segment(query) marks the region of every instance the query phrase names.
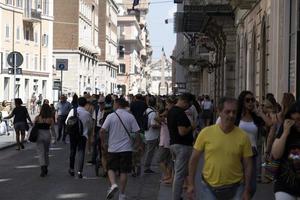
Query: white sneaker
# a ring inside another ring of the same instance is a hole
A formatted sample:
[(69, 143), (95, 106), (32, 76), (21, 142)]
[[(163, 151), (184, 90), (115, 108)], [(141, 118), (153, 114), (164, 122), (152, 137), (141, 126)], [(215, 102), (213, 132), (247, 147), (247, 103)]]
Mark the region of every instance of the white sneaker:
[(118, 191), (118, 186), (115, 184), (113, 184), (109, 189), (107, 193), (106, 199), (108, 200), (113, 198), (115, 193)]
[(125, 194), (119, 194), (119, 200), (126, 200), (127, 199)]

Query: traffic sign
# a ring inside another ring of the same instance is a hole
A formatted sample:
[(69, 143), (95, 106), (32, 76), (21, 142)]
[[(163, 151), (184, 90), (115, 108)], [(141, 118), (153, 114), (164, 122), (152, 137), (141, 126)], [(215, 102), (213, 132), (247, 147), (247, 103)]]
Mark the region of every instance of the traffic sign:
[(8, 68), (8, 74), (14, 74), (14, 68)]
[(68, 69), (68, 59), (56, 59), (56, 70), (60, 70), (67, 71)]
[(23, 61), (23, 57), (21, 53), (16, 51), (12, 51), (14, 52), (9, 53), (7, 57), (7, 61), (10, 66), (13, 67), (15, 66), (13, 65), (17, 65), (14, 67), (18, 67), (22, 65)]
[(60, 90), (61, 88), (61, 81), (53, 81), (53, 90)]
[[(22, 68), (16, 68), (16, 75), (22, 75)], [(8, 74), (14, 74), (14, 68), (8, 68)]]

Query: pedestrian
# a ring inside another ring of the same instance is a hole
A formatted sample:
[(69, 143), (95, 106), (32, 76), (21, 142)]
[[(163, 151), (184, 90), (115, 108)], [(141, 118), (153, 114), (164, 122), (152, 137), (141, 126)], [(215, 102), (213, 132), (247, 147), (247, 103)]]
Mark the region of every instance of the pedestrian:
[[(2, 118), (5, 119), (9, 119), (13, 117), (14, 117), (14, 122), (13, 120), (14, 127), (16, 134), (16, 138), (17, 146), (16, 150), (24, 149), (25, 147), (24, 148), (25, 131), (28, 131), (29, 127), (27, 123), (27, 119), (29, 121), (32, 126), (32, 122), (27, 109), (25, 106), (22, 106), (23, 103), (21, 99), (20, 98), (16, 98), (15, 101), (15, 107), (11, 113), (10, 112), (9, 116)], [(21, 137), (21, 142), (20, 139), (20, 135)]]
[(284, 123), (275, 139), (272, 149), (271, 154), (274, 159), (280, 161), (278, 172), (276, 175), (276, 180), (274, 183), (274, 191), (276, 200), (295, 200), (300, 198), (300, 141), (300, 103), (296, 101), (289, 109), (284, 119)]
[(127, 174), (131, 172), (132, 168), (132, 150), (133, 150), (131, 138), (128, 134), (131, 133), (135, 134), (140, 130), (136, 120), (133, 115), (126, 110), (128, 103), (125, 99), (116, 99), (114, 103), (114, 108), (115, 112), (108, 115), (100, 131), (101, 137), (102, 146), (105, 146), (104, 141), (105, 134), (107, 131), (109, 136), (108, 143), (108, 147), (107, 164), (108, 174), (109, 180), (111, 185), (108, 191), (106, 199), (112, 199), (114, 195), (119, 189), (116, 180), (116, 172), (120, 172), (120, 189), (119, 200), (123, 200), (126, 199), (125, 191), (127, 182)]
[(58, 130), (58, 134), (57, 141), (61, 141), (60, 140), (62, 137), (62, 141), (65, 143), (66, 136), (65, 129), (65, 122), (68, 115), (72, 107), (72, 105), (66, 100), (66, 96), (61, 94), (60, 101), (56, 106), (57, 116)]
[(244, 131), (234, 125), (236, 119), (237, 109), (237, 100), (232, 98), (222, 97), (218, 105), (218, 111), (220, 116), (220, 120), (219, 124), (214, 125), (204, 128), (197, 137), (189, 164), (189, 184), (187, 192), (189, 199), (194, 199), (196, 190), (195, 185), (195, 177), (197, 166), (201, 155), (204, 154), (204, 164), (201, 177), (196, 177), (201, 179), (198, 193), (199, 199), (220, 200), (250, 200), (250, 182), (252, 167), (252, 155), (253, 155), (249, 138)]
[(35, 114), (36, 108), (36, 102), (37, 98), (35, 92), (33, 92), (33, 93), (30, 100), (31, 112), (31, 114)]
[(41, 172), (40, 177), (44, 177), (48, 174), (49, 156), (49, 150), (50, 146), (51, 138), (51, 132), (54, 133), (55, 135), (54, 121), (52, 116), (52, 112), (51, 107), (47, 104), (43, 104), (41, 108), (40, 114), (36, 117), (34, 122), (38, 129), (37, 148), (38, 155), (39, 157), (39, 161), (41, 168)]
[(205, 95), (205, 97), (203, 101), (202, 102), (202, 108), (203, 112), (202, 113), (202, 117), (204, 121), (205, 126), (209, 126), (210, 124), (211, 119), (213, 115), (213, 105), (211, 101), (209, 96), (207, 95)]
[(260, 131), (264, 131), (264, 128), (269, 128), (272, 124), (271, 119), (266, 116), (263, 112), (262, 109), (257, 107), (255, 98), (251, 91), (242, 91), (238, 98), (238, 107), (235, 125), (245, 131), (249, 138), (251, 143), (253, 154), (252, 158), (252, 162), (253, 166), (252, 165), (251, 190), (251, 197), (253, 197), (256, 191), (257, 179), (257, 163), (261, 157), (262, 153), (258, 147), (262, 145), (263, 141), (259, 141), (260, 135), (261, 137)]
[(11, 110), (11, 107), (6, 100), (4, 100), (1, 105), (0, 110), (0, 122), (1, 122), (0, 126), (2, 126), (2, 128), (7, 135), (10, 135), (9, 130), (10, 129), (9, 126), (9, 122), (7, 120), (3, 120), (4, 118), (4, 117), (8, 116)]
[(147, 108), (148, 107), (144, 98), (141, 94), (137, 94), (134, 99), (131, 103), (130, 106), (130, 110), (131, 112), (134, 116), (140, 128), (141, 126), (142, 128), (143, 114)]
[(168, 112), (167, 119), (167, 125), (169, 130), (170, 136), (170, 148), (175, 161), (174, 166), (174, 179), (172, 189), (172, 200), (178, 200), (182, 199), (182, 195), (184, 180), (187, 175), (188, 169), (188, 162), (192, 151), (193, 139), (193, 134), (194, 128), (191, 124), (187, 116), (184, 111), (190, 107), (191, 105), (190, 99), (190, 95), (186, 94), (179, 95), (176, 105), (171, 108)]
[(156, 105), (156, 99), (153, 95), (148, 98), (148, 107), (145, 112), (145, 113), (148, 117), (148, 121), (147, 126), (148, 124), (148, 130), (145, 130), (145, 138), (146, 148), (145, 153), (144, 172), (146, 174), (150, 174), (155, 173), (151, 168), (152, 161), (157, 148), (158, 148), (160, 131), (160, 124), (155, 119), (159, 116), (157, 111), (155, 107)]
[(99, 104), (98, 108), (99, 109), (94, 111), (95, 119), (95, 131), (93, 135), (94, 140), (93, 143), (92, 156), (91, 163), (97, 165), (96, 167), (95, 165), (96, 173), (97, 177), (99, 174), (98, 170), (100, 165), (100, 161), (102, 164), (103, 172), (102, 176), (106, 176), (107, 175), (106, 164), (106, 155), (104, 151), (102, 151), (101, 146), (100, 134), (100, 130), (102, 126), (103, 122), (104, 111), (105, 105), (105, 99), (102, 95), (98, 100), (98, 104)]
[(73, 108), (69, 113), (65, 122), (67, 124), (68, 120), (71, 116), (75, 116), (76, 113), (81, 123), (80, 128), (80, 130), (74, 131), (68, 133), (70, 138), (70, 158), (69, 169), (68, 171), (71, 176), (75, 176), (75, 160), (77, 150), (78, 152), (78, 169), (77, 167), (78, 173), (77, 171), (78, 178), (83, 178), (83, 170), (85, 154), (86, 145), (88, 137), (88, 133), (90, 130), (92, 123), (93, 123), (91, 115), (87, 110), (86, 108), (87, 104), (87, 100), (83, 97), (79, 97), (81, 98), (78, 98), (78, 106), (77, 108)]
[(168, 98), (166, 101), (165, 110), (161, 113), (159, 117), (159, 121), (161, 126), (160, 132), (159, 147), (158, 151), (160, 168), (161, 168), (163, 177), (162, 178), (162, 183), (167, 184), (172, 184), (173, 180), (173, 173), (172, 158), (170, 148), (170, 136), (167, 124), (167, 115), (169, 110), (175, 105), (176, 102), (177, 101), (171, 98)]

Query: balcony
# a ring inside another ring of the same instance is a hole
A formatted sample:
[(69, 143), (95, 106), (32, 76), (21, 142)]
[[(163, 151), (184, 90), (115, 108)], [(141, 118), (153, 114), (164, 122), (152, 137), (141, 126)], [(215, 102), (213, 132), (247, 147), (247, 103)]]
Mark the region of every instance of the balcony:
[(25, 21), (32, 22), (39, 22), (41, 19), (41, 9), (34, 9), (28, 10), (27, 8), (24, 12), (23, 20)]
[(252, 8), (253, 4), (257, 2), (259, 0), (231, 0), (230, 3), (234, 8), (239, 7), (237, 8), (244, 9), (248, 9)]
[(206, 5), (194, 5), (185, 5), (184, 8), (184, 12), (176, 12), (174, 17), (175, 19), (174, 27), (174, 31), (177, 33), (184, 32), (203, 32), (209, 21), (211, 17), (216, 16), (232, 16), (233, 18), (233, 14), (232, 7), (228, 4), (223, 4), (217, 5), (213, 4), (210, 4)]

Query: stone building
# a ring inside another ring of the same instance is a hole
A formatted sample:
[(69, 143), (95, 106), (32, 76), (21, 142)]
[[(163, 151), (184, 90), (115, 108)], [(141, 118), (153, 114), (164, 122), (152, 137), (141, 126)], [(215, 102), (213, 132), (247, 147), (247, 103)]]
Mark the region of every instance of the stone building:
[[(22, 99), (24, 103), (28, 103), (33, 92), (37, 95), (42, 94), (43, 98), (48, 98), (51, 102), (52, 98), (52, 85), (52, 76), (53, 72), (52, 67), (52, 54), (53, 20), (53, 0), (25, 0), (0, 0), (0, 27), (1, 31), (0, 38), (0, 64), (1, 68), (0, 75), (0, 102), (4, 100), (10, 101), (15, 97), (23, 98)], [(14, 82), (14, 75), (10, 73), (12, 68), (8, 64), (7, 60), (8, 54), (13, 51), (19, 51), (23, 56), (23, 63), (20, 67), (22, 70), (22, 74), (17, 74)]]
[[(99, 32), (98, 19), (98, 12), (99, 0), (54, 0), (54, 37), (53, 50), (54, 60), (59, 59), (68, 59), (68, 71), (63, 71), (62, 92), (70, 94), (75, 93), (81, 95), (85, 92), (95, 93), (99, 93), (100, 83), (100, 76), (101, 72), (99, 67), (98, 67), (100, 51), (98, 39)], [(61, 79), (60, 71), (58, 70), (54, 79)]]
[(105, 0), (103, 1), (99, 1), (99, 46), (102, 50), (101, 52), (99, 65), (100, 69), (100, 92), (106, 94), (113, 93), (117, 92), (117, 75), (119, 67), (118, 54), (118, 40), (117, 21), (119, 10), (118, 6), (114, 0)]
[(283, 92), (293, 92), (298, 98), (300, 94), (299, 73), (300, 68), (299, 59), (299, 17), (299, 1), (293, 0), (221, 0), (217, 1), (203, 0), (194, 0), (178, 5), (178, 10), (175, 17), (175, 29), (177, 33), (177, 42), (176, 47), (172, 56), (175, 74), (173, 87), (178, 91), (190, 91), (196, 94), (208, 94), (216, 100), (223, 95), (236, 96), (243, 90), (252, 90), (258, 99), (262, 101), (267, 93), (273, 93), (280, 102)]
[(146, 81), (147, 85), (146, 88), (147, 93), (154, 95), (169, 95), (173, 93), (172, 88), (172, 66), (171, 62), (167, 59), (164, 50), (162, 53), (161, 59), (158, 60), (148, 65), (147, 66), (145, 70)]
[(130, 93), (133, 94), (141, 93), (146, 91), (145, 77), (143, 75), (144, 69), (148, 63), (148, 62), (151, 57), (152, 51), (149, 40), (148, 36), (148, 32), (146, 24), (146, 16), (148, 12), (149, 6), (148, 1), (144, 1), (133, 9), (132, 8), (132, 1), (128, 0), (124, 0), (122, 1), (118, 1), (120, 12), (118, 17), (119, 39), (119, 69), (117, 78), (119, 86), (119, 93), (126, 94)]

